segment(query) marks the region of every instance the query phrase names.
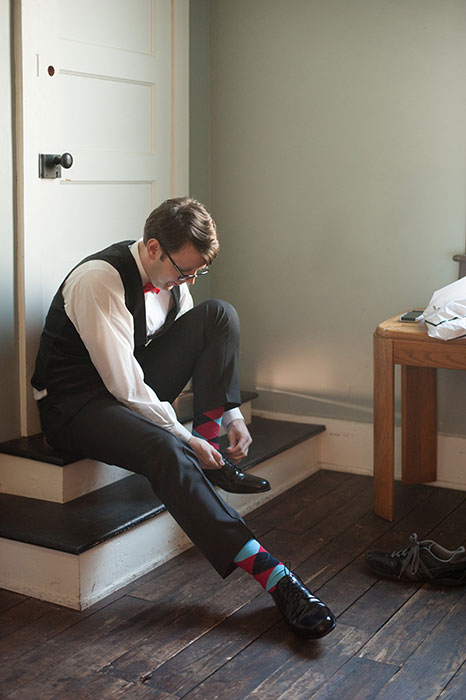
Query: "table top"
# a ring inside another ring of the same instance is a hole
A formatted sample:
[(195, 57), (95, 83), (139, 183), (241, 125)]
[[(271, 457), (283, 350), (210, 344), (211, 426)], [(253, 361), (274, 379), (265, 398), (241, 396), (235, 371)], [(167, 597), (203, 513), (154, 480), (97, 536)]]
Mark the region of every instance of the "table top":
[(425, 342), (444, 345), (448, 344), (449, 346), (454, 345), (466, 346), (466, 338), (445, 341), (440, 339), (432, 338), (427, 334), (427, 329), (424, 321), (413, 323), (406, 323), (399, 320), (402, 313), (401, 313), (379, 324), (375, 332), (377, 336), (389, 339), (395, 339)]

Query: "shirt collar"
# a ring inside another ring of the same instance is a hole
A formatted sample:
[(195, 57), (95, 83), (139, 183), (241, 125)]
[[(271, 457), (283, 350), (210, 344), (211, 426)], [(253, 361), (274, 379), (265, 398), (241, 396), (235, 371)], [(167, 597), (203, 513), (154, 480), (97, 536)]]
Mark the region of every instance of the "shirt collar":
[(146, 273), (142, 264), (139, 252), (139, 243), (143, 241), (143, 238), (141, 238), (134, 242), (130, 247), (130, 251), (134, 258), (138, 268), (141, 278), (143, 286), (150, 281)]

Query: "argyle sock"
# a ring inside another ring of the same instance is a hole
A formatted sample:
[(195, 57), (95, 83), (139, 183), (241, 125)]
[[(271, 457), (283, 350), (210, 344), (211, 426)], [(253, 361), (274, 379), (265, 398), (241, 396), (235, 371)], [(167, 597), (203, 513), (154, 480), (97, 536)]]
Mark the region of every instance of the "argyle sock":
[(202, 438), (206, 440), (217, 449), (219, 448), (219, 439), (220, 427), (224, 410), (223, 406), (202, 413), (198, 416), (194, 416), (193, 421), (193, 427), (192, 434), (197, 437)]
[(251, 574), (266, 591), (271, 593), (280, 579), (285, 576), (288, 571), (284, 564), (271, 555), (268, 551), (263, 548), (257, 540), (252, 539), (247, 542), (234, 559), (234, 563), (239, 567)]

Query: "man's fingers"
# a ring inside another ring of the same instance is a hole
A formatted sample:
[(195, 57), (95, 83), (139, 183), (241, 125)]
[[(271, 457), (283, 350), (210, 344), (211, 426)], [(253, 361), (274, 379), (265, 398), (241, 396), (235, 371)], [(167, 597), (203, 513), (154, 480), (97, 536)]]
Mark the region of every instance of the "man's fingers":
[(247, 456), (249, 447), (252, 441), (251, 437), (244, 422), (244, 421), (234, 421), (234, 425), (232, 425), (228, 433), (229, 442), (229, 446), (227, 449), (228, 454), (232, 459), (232, 461), (237, 462)]
[(248, 455), (248, 451), (249, 443), (246, 441), (242, 441), (234, 447), (227, 448), (228, 454), (238, 460)]
[(223, 466), (224, 462), (224, 461), (219, 451), (215, 449), (213, 455), (214, 463), (219, 467)]
[(252, 439), (249, 434), (239, 433), (232, 431), (229, 436), (230, 448), (234, 449), (239, 448), (243, 449), (248, 447), (251, 443)]
[(248, 443), (245, 441), (240, 441), (234, 445), (227, 448), (229, 452), (246, 453), (248, 448)]
[(239, 435), (235, 433), (231, 433), (229, 436), (229, 440), (230, 446), (229, 444), (229, 449), (236, 449), (240, 441), (240, 437)]
[(223, 459), (220, 453), (214, 447), (210, 446), (206, 447), (203, 456), (202, 460), (203, 464), (206, 468), (218, 468), (224, 465)]
[(196, 438), (192, 436), (189, 442), (194, 450), (203, 468), (209, 468), (213, 469), (220, 468), (224, 463), (221, 453), (206, 441)]

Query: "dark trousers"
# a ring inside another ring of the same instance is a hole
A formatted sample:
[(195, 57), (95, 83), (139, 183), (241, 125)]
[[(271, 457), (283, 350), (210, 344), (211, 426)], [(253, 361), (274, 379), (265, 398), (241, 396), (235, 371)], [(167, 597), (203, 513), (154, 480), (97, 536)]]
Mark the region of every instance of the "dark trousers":
[[(71, 417), (62, 414), (58, 397), (49, 396), (39, 402), (42, 426), (48, 441), (54, 446), (89, 458), (125, 468), (148, 478), (155, 493), (188, 536), (224, 578), (234, 570), (233, 558), (253, 535), (237, 512), (226, 504), (204, 475), (197, 458), (189, 444), (119, 402), (103, 388), (99, 394), (93, 397)], [(240, 405), (237, 365), (239, 338), (239, 322), (235, 310), (226, 302), (212, 300), (200, 304), (177, 320), (170, 329), (154, 340), (137, 355), (144, 372), (145, 380), (163, 401), (173, 402), (192, 376), (195, 414), (221, 406), (227, 409)]]

